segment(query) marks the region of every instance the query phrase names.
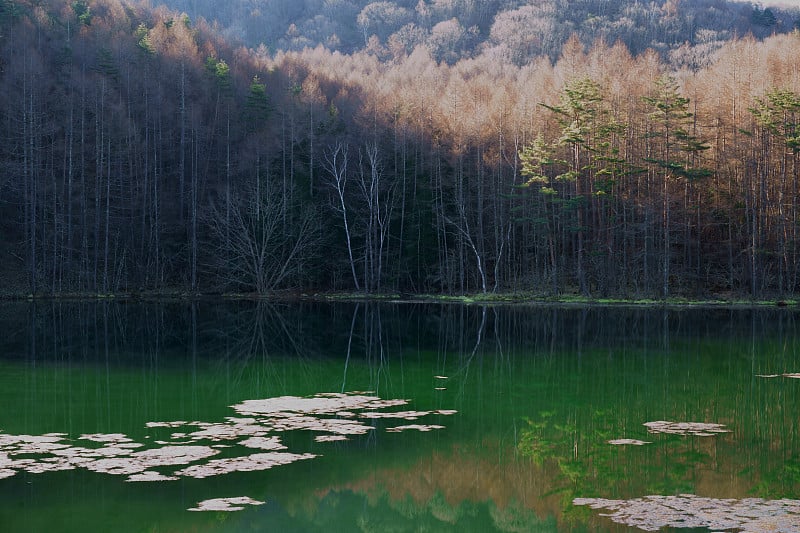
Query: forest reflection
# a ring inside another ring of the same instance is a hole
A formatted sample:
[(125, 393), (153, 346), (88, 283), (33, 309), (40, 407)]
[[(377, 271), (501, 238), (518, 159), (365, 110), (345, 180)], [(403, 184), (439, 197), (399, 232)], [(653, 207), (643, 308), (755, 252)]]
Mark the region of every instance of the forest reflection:
[[(379, 520), (380, 516), (416, 517), (460, 529), (470, 520), (498, 529), (515, 521), (551, 531), (568, 523), (594, 528), (614, 528), (588, 505), (572, 505), (576, 499), (603, 498), (621, 502), (652, 495), (694, 494), (710, 498), (800, 498), (800, 443), (796, 413), (800, 381), (791, 376), (800, 370), (796, 312), (773, 308), (694, 308), (487, 306), (355, 303), (339, 304), (199, 301), (164, 303), (106, 302), (20, 302), (2, 304), (3, 400), (19, 409), (0, 415), (3, 432), (25, 434), (122, 431), (136, 439), (145, 439), (145, 421), (224, 420), (232, 403), (263, 398), (371, 391), (383, 399), (408, 399), (416, 410), (457, 414), (423, 423), (442, 428), (430, 433), (392, 435), (380, 419), (373, 420), (376, 430), (347, 442), (317, 442), (287, 434), (287, 444), (293, 452), (321, 454), (312, 466), (292, 466), (294, 474), (273, 494), (246, 493), (260, 501), (275, 498), (291, 519), (311, 526), (334, 509), (350, 508), (348, 520)], [(261, 516), (254, 509), (247, 520)]]
[(794, 312), (770, 308), (701, 308), (554, 306), (469, 306), (458, 304), (393, 304), (369, 302), (340, 304), (306, 303), (287, 304), (262, 301), (193, 301), (164, 303), (65, 301), (8, 302), (0, 305), (0, 320), (8, 332), (0, 342), (6, 358), (53, 359), (75, 357), (98, 359), (108, 355), (121, 360), (149, 355), (167, 354), (177, 358), (209, 357), (244, 362), (261, 357), (363, 357), (378, 364), (393, 356), (413, 350), (436, 353), (443, 358), (456, 355), (464, 365), (478, 354), (491, 352), (501, 357), (508, 351), (544, 354), (572, 350), (579, 354), (588, 347), (670, 349), (670, 339), (727, 338), (754, 344), (767, 337), (793, 338), (797, 317)]

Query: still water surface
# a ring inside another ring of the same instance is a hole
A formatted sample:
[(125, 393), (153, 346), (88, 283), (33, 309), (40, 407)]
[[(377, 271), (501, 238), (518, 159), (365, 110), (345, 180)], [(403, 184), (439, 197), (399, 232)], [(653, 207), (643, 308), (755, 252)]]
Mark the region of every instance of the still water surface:
[(678, 309), (546, 307), (494, 307), (404, 304), (268, 305), (262, 302), (202, 302), (194, 303), (5, 303), (0, 308), (0, 531), (625, 531), (650, 530), (701, 531), (800, 531), (800, 441), (798, 437), (800, 350), (797, 312), (785, 309)]

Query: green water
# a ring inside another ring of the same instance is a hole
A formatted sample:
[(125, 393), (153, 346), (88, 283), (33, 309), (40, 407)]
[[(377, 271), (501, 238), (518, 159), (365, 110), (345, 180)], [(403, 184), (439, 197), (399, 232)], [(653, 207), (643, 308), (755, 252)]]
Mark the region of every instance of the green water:
[[(538, 307), (385, 304), (287, 305), (202, 301), (198, 303), (5, 303), (0, 311), (0, 531), (634, 531), (642, 527), (700, 531), (727, 529), (800, 531), (800, 443), (798, 427), (800, 379), (782, 375), (800, 372), (799, 314), (787, 309), (681, 309)], [(189, 511), (208, 499), (252, 498), (240, 511)], [(651, 432), (644, 424), (657, 421), (715, 424), (719, 426), (676, 426), (673, 433)], [(160, 481), (133, 481), (144, 473), (174, 478)], [(633, 439), (647, 444), (609, 444), (617, 439)], [(734, 516), (727, 524), (707, 516)], [(200, 455), (174, 458), (188, 450)]]

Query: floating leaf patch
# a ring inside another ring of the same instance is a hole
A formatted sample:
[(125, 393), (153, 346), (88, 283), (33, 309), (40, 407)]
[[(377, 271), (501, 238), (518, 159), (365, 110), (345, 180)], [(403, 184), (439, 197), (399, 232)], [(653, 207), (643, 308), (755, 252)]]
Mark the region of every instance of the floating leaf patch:
[(376, 396), (339, 394), (335, 393), (327, 393), (308, 398), (289, 396), (258, 400), (247, 400), (231, 407), (240, 414), (247, 415), (255, 415), (289, 413), (320, 414), (332, 414), (338, 411), (346, 411), (356, 409), (381, 409), (389, 407), (406, 405), (408, 400), (399, 399), (393, 400), (383, 400)]
[(727, 433), (731, 431), (722, 424), (712, 423), (687, 422), (653, 421), (645, 423), (649, 433), (658, 434), (658, 433), (684, 435), (705, 436), (712, 436), (719, 433)]
[(349, 440), (347, 436), (341, 435), (319, 435), (315, 437), (315, 442), (326, 442), (345, 441)]
[(187, 509), (190, 511), (236, 511), (243, 510), (245, 505), (256, 506), (265, 504), (265, 502), (252, 499), (248, 497), (234, 497), (232, 498), (218, 498), (206, 500), (198, 503), (196, 507)]
[(79, 440), (85, 440), (102, 443), (112, 443), (116, 444), (125, 443), (131, 443), (132, 439), (123, 434), (84, 434), (79, 437)]
[(280, 441), (278, 437), (251, 437), (239, 443), (245, 447), (266, 450), (283, 450), (288, 449)]
[(622, 438), (624, 439), (617, 439), (609, 440), (607, 444), (616, 445), (633, 445), (640, 446), (648, 444), (651, 444), (651, 442), (634, 439), (628, 439)]
[[(385, 409), (407, 405), (409, 400), (397, 399), (385, 400), (367, 393), (326, 393), (304, 398), (288, 396), (266, 399), (245, 401), (232, 407), (239, 416), (227, 417), (221, 422), (187, 421), (155, 421), (146, 423), (146, 427), (160, 433), (170, 431), (169, 439), (148, 439), (149, 447), (121, 433), (101, 433), (83, 434), (73, 440), (63, 433), (50, 433), (43, 435), (12, 435), (0, 433), (0, 479), (10, 477), (21, 471), (35, 474), (80, 468), (103, 474), (127, 476), (128, 482), (159, 482), (176, 480), (182, 477), (203, 478), (234, 472), (260, 471), (297, 461), (315, 458), (318, 454), (289, 452), (277, 433), (300, 430), (317, 432), (315, 442), (347, 441), (349, 436), (366, 434), (375, 429), (371, 420), (390, 419), (416, 420), (433, 414), (446, 415), (456, 414), (455, 410), (413, 411), (381, 411)], [(410, 425), (387, 428), (391, 433), (410, 429), (425, 431), (443, 428), (439, 425)], [(221, 453), (222, 448), (261, 452), (216, 459), (209, 459)], [(76, 446), (74, 441), (87, 441), (87, 446)], [(217, 506), (224, 500), (213, 500)]]
[(128, 482), (146, 482), (169, 481), (177, 480), (180, 478), (173, 476), (166, 476), (159, 473), (155, 471), (145, 471), (140, 473), (129, 476), (125, 481)]
[(435, 425), (425, 425), (413, 424), (411, 425), (405, 425), (388, 428), (385, 430), (388, 432), (400, 432), (408, 430), (415, 430), (423, 432), (427, 432), (436, 429), (443, 429), (445, 426)]
[(679, 496), (650, 496), (629, 500), (613, 500), (594, 498), (575, 498), (572, 505), (586, 505), (594, 509), (609, 511), (600, 515), (608, 517), (616, 523), (646, 531), (657, 531), (664, 527), (683, 528), (707, 528), (713, 531), (732, 530), (750, 533), (769, 531), (795, 532), (800, 530), (800, 500), (766, 500), (755, 498), (741, 499), (718, 499), (706, 498), (693, 495), (681, 495)]
[(195, 478), (199, 479), (234, 472), (242, 472), (266, 470), (276, 466), (289, 464), (299, 460), (311, 459), (318, 456), (310, 453), (299, 454), (280, 452), (272, 452), (270, 453), (254, 454), (249, 456), (212, 460), (205, 464), (194, 465), (175, 472), (175, 475)]

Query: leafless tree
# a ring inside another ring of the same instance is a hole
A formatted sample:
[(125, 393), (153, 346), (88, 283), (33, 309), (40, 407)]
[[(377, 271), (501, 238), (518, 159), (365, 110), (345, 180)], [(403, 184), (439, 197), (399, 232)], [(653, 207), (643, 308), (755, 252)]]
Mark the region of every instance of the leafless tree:
[(225, 286), (246, 287), (260, 294), (286, 287), (292, 280), (296, 282), (319, 244), (321, 234), (318, 219), (310, 210), (295, 207), (295, 221), (284, 227), (282, 201), (279, 191), (264, 190), (256, 196), (254, 187), (250, 190), (232, 195), (230, 212), (213, 204), (205, 218), (212, 238), (209, 248), (213, 259), (210, 266), (214, 269)]

